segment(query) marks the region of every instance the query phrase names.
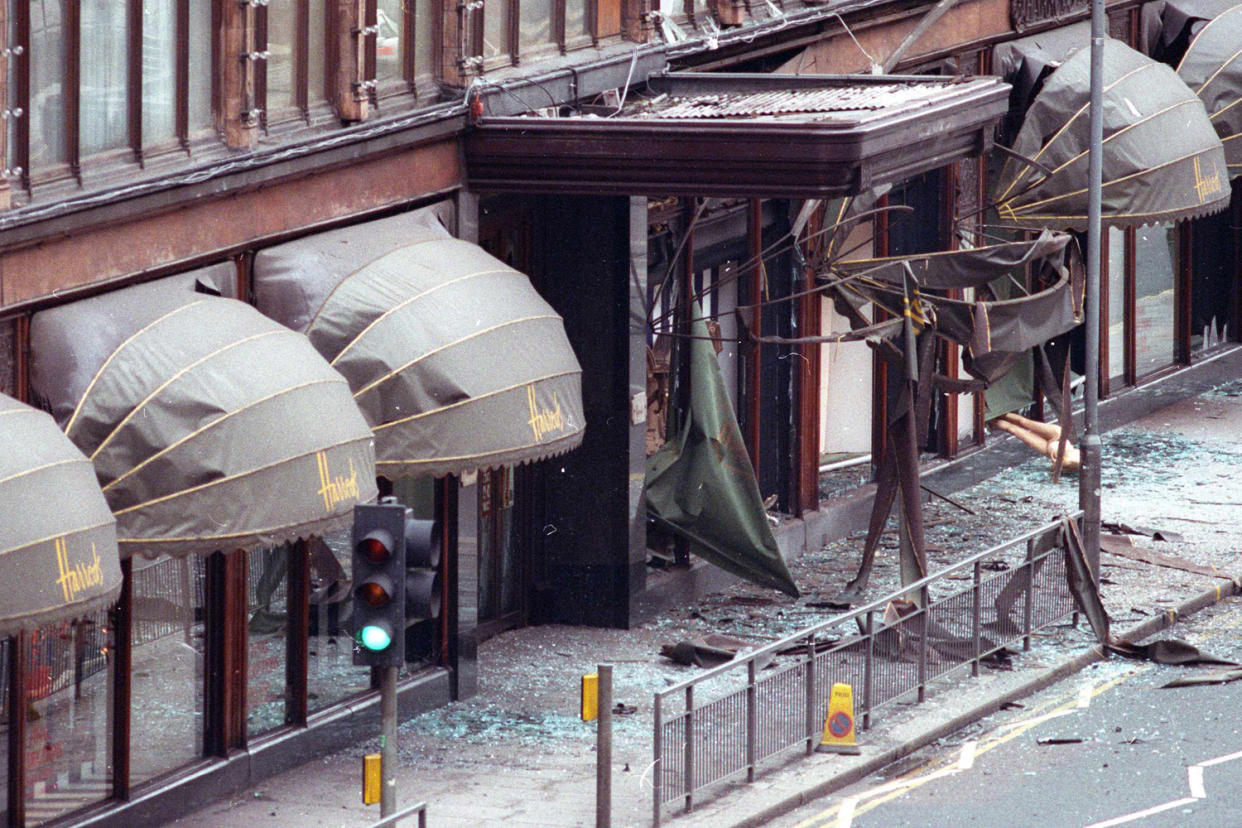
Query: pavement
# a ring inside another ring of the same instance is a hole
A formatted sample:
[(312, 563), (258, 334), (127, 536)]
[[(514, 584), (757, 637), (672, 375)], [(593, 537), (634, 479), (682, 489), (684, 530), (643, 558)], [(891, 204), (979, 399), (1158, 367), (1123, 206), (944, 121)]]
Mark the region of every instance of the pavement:
[[(659, 656), (659, 647), (709, 630), (770, 638), (815, 623), (816, 597), (842, 585), (861, 543), (856, 534), (790, 563), (805, 595), (797, 601), (770, 598), (743, 584), (667, 612), (632, 630), (539, 626), (503, 633), (479, 647), (479, 695), (404, 722), (399, 733), (398, 803), (428, 802), (428, 826), (595, 826), (595, 728), (578, 719), (580, 676), (601, 664), (614, 664), (614, 701), (634, 708), (634, 713), (614, 716), (611, 825), (652, 825), (651, 763), (652, 693), (694, 673)], [(1108, 553), (1102, 556), (1102, 595), (1118, 637), (1139, 641), (1242, 589), (1242, 444), (1242, 348), (1213, 357), (1199, 368), (1118, 396), (1102, 414), (1105, 426), (1104, 520), (1163, 529), (1167, 542), (1136, 535), (1138, 549), (1188, 560), (1208, 570), (1195, 572)], [(689, 813), (679, 804), (664, 808), (661, 824), (682, 827), (762, 826), (776, 816), (864, 778), (967, 725), (1107, 658), (1085, 626), (1066, 623), (1043, 630), (1029, 651), (1014, 653), (1010, 669), (986, 670), (975, 680), (956, 676), (931, 688), (925, 703), (884, 707), (859, 736), (861, 755), (852, 757), (792, 751), (762, 765), (754, 783), (727, 783), (702, 791)], [(932, 568), (1029, 529), (1077, 502), (1076, 478), (1050, 483), (1045, 459), (1022, 455), (1009, 438), (928, 480), (978, 514), (969, 519), (942, 502), (941, 536), (929, 531), (929, 543), (938, 544)], [(378, 748), (361, 733), (359, 746), (302, 765), (171, 823), (192, 828), (232, 826), (366, 826), (379, 819), (378, 807), (360, 804), (360, 756)], [(896, 584), (895, 556), (881, 553), (871, 594), (878, 599)], [(986, 473), (988, 451), (1007, 460)]]

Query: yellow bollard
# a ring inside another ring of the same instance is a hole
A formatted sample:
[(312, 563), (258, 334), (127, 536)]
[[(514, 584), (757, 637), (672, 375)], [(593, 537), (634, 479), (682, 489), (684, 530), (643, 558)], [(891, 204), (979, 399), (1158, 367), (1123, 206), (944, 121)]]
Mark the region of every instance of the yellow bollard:
[(381, 753), (363, 755), (362, 774), (362, 794), (363, 804), (370, 805), (381, 801)]
[(594, 721), (598, 716), (598, 690), (599, 678), (597, 673), (583, 675), (581, 682), (581, 717), (583, 721)]
[(832, 687), (828, 710), (820, 745), (816, 747), (817, 752), (834, 753), (848, 755), (860, 755), (860, 750), (856, 742), (851, 685), (843, 683), (835, 683)]

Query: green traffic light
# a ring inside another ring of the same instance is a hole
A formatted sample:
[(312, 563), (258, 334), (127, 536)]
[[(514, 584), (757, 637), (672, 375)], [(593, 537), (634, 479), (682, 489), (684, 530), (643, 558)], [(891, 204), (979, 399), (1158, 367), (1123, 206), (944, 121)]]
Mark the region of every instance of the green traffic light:
[(382, 626), (374, 625), (367, 625), (362, 628), (358, 635), (358, 640), (363, 647), (372, 651), (382, 651), (392, 643), (392, 637), (389, 631)]

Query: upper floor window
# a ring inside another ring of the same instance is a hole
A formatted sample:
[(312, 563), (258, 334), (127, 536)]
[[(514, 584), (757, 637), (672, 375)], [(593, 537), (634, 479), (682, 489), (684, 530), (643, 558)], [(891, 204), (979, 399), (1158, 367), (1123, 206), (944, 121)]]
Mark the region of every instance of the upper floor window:
[(601, 5), (612, 7), (610, 0), (483, 0), (482, 14), (474, 13), (471, 35), (477, 71), (519, 64), (530, 59), (590, 46), (601, 36), (598, 12)]
[(256, 57), (256, 92), (265, 127), (288, 119), (308, 120), (313, 109), (327, 110), (331, 95), (326, 69), (327, 55), (335, 30), (330, 14), (335, 11), (336, 5), (325, 0), (272, 0), (260, 8), (256, 20), (259, 37), (264, 46)]
[(141, 160), (154, 153), (187, 147), (193, 135), (211, 130), (211, 4), (186, 0), (80, 0), (41, 0), (35, 3), (11, 2), (8, 7), (8, 43), (19, 52), (11, 58), (8, 93), (10, 111), (20, 110), (22, 116), (12, 119), (8, 145), (10, 169), (21, 167), (24, 182), (81, 176), (83, 159), (112, 153)]

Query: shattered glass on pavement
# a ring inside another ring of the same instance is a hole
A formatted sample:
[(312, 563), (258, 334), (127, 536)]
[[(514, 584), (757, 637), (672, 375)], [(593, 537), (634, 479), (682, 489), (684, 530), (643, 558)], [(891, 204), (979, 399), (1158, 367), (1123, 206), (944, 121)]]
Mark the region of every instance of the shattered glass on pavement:
[[(587, 778), (593, 775), (594, 725), (578, 721), (580, 677), (602, 663), (614, 664), (614, 702), (637, 707), (635, 714), (614, 716), (614, 762), (629, 769), (618, 784), (639, 786), (650, 801), (652, 692), (693, 676), (699, 669), (677, 665), (659, 656), (660, 646), (719, 632), (760, 645), (831, 618), (841, 611), (827, 606), (857, 569), (865, 532), (859, 531), (787, 562), (803, 594), (797, 600), (742, 582), (628, 631), (545, 626), (514, 630), (482, 643), (479, 650), (479, 694), (403, 723), (399, 742), (403, 766), (431, 765), (484, 774), (501, 764), (537, 769), (571, 769)], [(1237, 550), (1242, 544), (1242, 450), (1234, 442), (1242, 416), (1242, 380), (1178, 404), (1104, 435), (1103, 520), (1175, 531), (1183, 538), (1175, 543), (1136, 536), (1136, 545), (1237, 574)], [(1078, 507), (1078, 478), (1069, 474), (1052, 484), (1048, 458), (1036, 456), (970, 488), (946, 494), (977, 513), (972, 516), (935, 497), (925, 501), (929, 566), (934, 571), (1017, 536)], [(1224, 581), (1102, 553), (1102, 596), (1118, 631), (1168, 610)], [(1033, 636), (1032, 650), (1014, 655), (1013, 667), (1050, 666), (1094, 644), (1085, 623), (1057, 625)], [(867, 596), (876, 600), (899, 587), (896, 523), (891, 520), (879, 551)], [(996, 560), (991, 566), (1001, 569), (1014, 561)], [(926, 704), (939, 704), (934, 690)]]

